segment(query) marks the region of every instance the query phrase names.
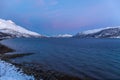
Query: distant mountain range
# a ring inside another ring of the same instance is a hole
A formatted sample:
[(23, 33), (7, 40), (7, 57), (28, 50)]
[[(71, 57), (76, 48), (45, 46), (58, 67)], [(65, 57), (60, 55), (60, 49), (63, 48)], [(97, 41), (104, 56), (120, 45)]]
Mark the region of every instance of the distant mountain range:
[[(32, 37), (39, 38), (46, 37), (48, 36), (44, 36), (39, 34), (35, 32), (33, 32), (22, 27), (15, 24), (13, 21), (9, 20), (0, 19), (0, 39), (12, 38), (19, 37), (17, 38), (22, 37)], [(75, 35), (66, 34), (62, 35), (53, 36), (53, 38), (72, 38), (70, 37), (77, 38), (120, 38), (120, 27), (106, 27), (108, 28), (103, 28), (90, 30), (86, 31), (80, 32)]]
[(56, 36), (53, 36), (53, 38), (69, 38), (73, 36), (74, 35), (68, 34), (60, 34)]
[(0, 39), (8, 38), (21, 37), (43, 37), (43, 36), (35, 32), (30, 31), (20, 26), (16, 25), (13, 21), (9, 20), (6, 20), (0, 19)]
[(120, 27), (106, 27), (108, 28), (103, 28), (90, 30), (82, 32), (80, 32), (73, 36), (75, 38), (120, 38)]

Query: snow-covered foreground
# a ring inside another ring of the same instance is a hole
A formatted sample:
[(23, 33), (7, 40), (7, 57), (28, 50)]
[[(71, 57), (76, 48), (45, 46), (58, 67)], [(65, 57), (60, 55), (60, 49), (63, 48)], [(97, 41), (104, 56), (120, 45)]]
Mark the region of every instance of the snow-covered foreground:
[(17, 68), (13, 65), (4, 61), (0, 60), (0, 80), (35, 80), (33, 76), (29, 76), (23, 73), (21, 72), (23, 71), (18, 71), (18, 68)]

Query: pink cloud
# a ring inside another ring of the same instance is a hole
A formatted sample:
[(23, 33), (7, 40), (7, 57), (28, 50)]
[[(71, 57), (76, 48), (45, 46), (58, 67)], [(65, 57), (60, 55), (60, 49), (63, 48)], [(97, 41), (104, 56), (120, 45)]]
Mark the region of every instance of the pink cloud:
[[(70, 17), (73, 15), (70, 16), (70, 15), (67, 17), (59, 14), (62, 12), (58, 12), (54, 13), (58, 16), (51, 20), (51, 21), (53, 28), (59, 28), (57, 29), (62, 28), (64, 27), (65, 29), (65, 27), (68, 28), (70, 27), (71, 28), (77, 28), (81, 27), (90, 26), (97, 24), (106, 20), (107, 21), (109, 17), (110, 19), (111, 15), (110, 13), (109, 15), (109, 10), (107, 9), (110, 7), (106, 6), (106, 4), (100, 4), (102, 3), (95, 5), (93, 5), (88, 7), (82, 11), (78, 12), (80, 11), (72, 13), (77, 16)], [(63, 19), (62, 19), (59, 17), (63, 17)], [(104, 14), (107, 13), (108, 15)], [(104, 12), (103, 10), (104, 7)]]
[(44, 6), (46, 4), (44, 0), (37, 0), (36, 3), (37, 6)]
[(58, 1), (56, 0), (47, 0), (49, 1), (43, 0), (37, 0), (35, 5), (40, 6), (45, 6), (45, 7), (57, 5), (58, 3)]
[(56, 0), (51, 0), (49, 4), (52, 5), (57, 5), (58, 3), (58, 1)]

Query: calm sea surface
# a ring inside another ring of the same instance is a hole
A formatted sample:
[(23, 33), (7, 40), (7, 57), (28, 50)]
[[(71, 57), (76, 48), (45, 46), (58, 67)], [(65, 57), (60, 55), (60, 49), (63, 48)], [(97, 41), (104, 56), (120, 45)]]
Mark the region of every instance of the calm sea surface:
[(48, 67), (49, 69), (54, 70), (61, 72), (65, 72), (63, 73), (74, 75), (72, 76), (84, 77), (84, 75), (86, 75), (99, 79), (118, 79), (120, 80), (120, 39), (85, 39), (67, 38), (63, 38), (57, 39), (51, 38), (41, 39), (31, 38), (27, 39), (23, 38), (20, 38), (16, 39), (10, 39), (0, 42), (16, 50), (17, 53), (35, 53), (35, 54), (28, 56), (20, 58), (15, 59), (16, 61), (21, 62), (34, 62), (42, 64)]

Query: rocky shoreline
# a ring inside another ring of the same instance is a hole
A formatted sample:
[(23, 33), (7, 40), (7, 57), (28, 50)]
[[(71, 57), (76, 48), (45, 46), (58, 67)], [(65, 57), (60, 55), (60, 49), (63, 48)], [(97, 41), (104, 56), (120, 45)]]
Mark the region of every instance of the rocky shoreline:
[(13, 52), (14, 50), (7, 47), (1, 44), (0, 45), (0, 55), (1, 55), (8, 52)]
[(22, 69), (25, 74), (30, 75), (34, 75), (35, 79), (38, 80), (93, 80), (93, 79), (87, 76), (85, 77), (87, 78), (81, 79), (80, 78), (69, 75), (55, 71), (51, 70), (43, 69), (45, 68), (41, 66), (43, 65), (36, 63), (24, 63), (26, 62), (22, 63), (16, 63), (10, 60), (11, 59), (17, 58), (20, 57), (28, 56), (33, 54), (34, 53), (29, 53), (15, 54), (6, 54), (4, 53), (16, 51), (14, 50), (13, 50), (1, 44), (0, 45), (0, 59), (5, 61), (14, 65), (20, 69)]

